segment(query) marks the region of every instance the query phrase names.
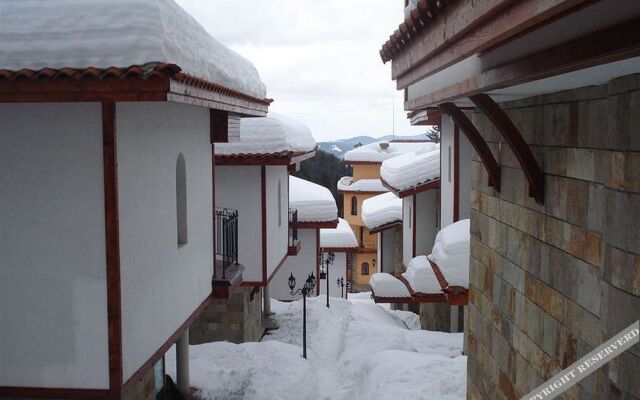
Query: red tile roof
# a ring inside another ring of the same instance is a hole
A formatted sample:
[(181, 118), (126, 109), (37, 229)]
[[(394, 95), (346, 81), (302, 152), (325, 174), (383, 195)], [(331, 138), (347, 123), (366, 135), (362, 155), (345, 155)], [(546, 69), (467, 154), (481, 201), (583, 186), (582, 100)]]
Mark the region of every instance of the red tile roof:
[(403, 49), (407, 47), (412, 40), (416, 37), (418, 33), (426, 27), (430, 21), (448, 0), (418, 0), (417, 6), (405, 19), (394, 32), (390, 37), (388, 41), (384, 43), (380, 51), (380, 55), (384, 63), (390, 60)]
[(183, 73), (178, 65), (166, 63), (149, 63), (142, 65), (133, 65), (125, 68), (111, 67), (102, 69), (91, 67), (81, 69), (66, 67), (57, 69), (45, 68), (38, 70), (25, 69), (15, 70), (0, 69), (0, 82), (5, 81), (25, 80), (38, 81), (65, 79), (81, 80), (86, 79), (94, 79), (98, 80), (109, 79), (119, 79), (136, 78), (147, 79), (155, 77), (167, 77), (191, 86), (218, 93), (228, 96), (262, 104), (268, 105), (274, 100), (256, 98), (232, 89)]

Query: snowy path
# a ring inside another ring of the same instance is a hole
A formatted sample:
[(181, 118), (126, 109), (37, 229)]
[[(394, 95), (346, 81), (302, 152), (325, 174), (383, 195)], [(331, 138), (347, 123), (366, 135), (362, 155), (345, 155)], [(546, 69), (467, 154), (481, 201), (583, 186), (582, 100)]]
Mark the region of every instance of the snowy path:
[[(451, 334), (414, 330), (419, 323), (416, 314), (386, 310), (360, 295), (352, 300), (331, 299), (331, 308), (325, 308), (326, 297), (308, 299), (307, 308), (308, 315), (307, 360), (302, 359), (302, 301), (287, 303), (274, 301), (271, 307), (281, 328), (264, 338), (262, 342), (237, 345), (221, 342), (190, 347), (192, 385), (198, 388), (198, 395), (203, 399), (257, 399), (349, 400), (366, 399), (433, 399), (456, 400), (465, 398), (466, 386), (466, 357), (460, 355), (462, 348), (462, 334)], [(170, 350), (166, 360), (168, 373), (174, 377), (174, 357)]]

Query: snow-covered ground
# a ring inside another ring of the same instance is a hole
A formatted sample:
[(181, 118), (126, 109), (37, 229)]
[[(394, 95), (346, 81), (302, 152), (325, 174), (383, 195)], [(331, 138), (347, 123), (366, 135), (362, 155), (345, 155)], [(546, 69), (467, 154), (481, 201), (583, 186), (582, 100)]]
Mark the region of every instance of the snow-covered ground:
[[(325, 307), (326, 300), (324, 296), (307, 299), (307, 360), (302, 359), (302, 301), (287, 303), (272, 300), (272, 309), (281, 328), (264, 337), (263, 342), (236, 344), (221, 342), (190, 346), (191, 385), (197, 388), (197, 397), (204, 399), (254, 399), (258, 400), (285, 399), (305, 400), (364, 399), (444, 399), (464, 399), (466, 391), (466, 357), (461, 355), (463, 335), (419, 330), (419, 316), (405, 311), (393, 311), (372, 302), (369, 293), (350, 295), (349, 301), (332, 297), (330, 309)], [(175, 379), (175, 353), (172, 348), (166, 356), (167, 372)]]

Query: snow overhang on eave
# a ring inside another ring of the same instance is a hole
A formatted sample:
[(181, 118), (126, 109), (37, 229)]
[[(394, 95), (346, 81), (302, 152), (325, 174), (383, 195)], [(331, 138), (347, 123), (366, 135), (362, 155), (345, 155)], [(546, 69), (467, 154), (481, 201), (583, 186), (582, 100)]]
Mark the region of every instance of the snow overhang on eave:
[(5, 69), (0, 70), (0, 102), (58, 102), (83, 101), (165, 101), (195, 105), (231, 112), (243, 116), (265, 116), (272, 99), (259, 99), (225, 87), (182, 73), (178, 65), (165, 63), (148, 63), (143, 65), (134, 65), (124, 68), (113, 67), (101, 69), (92, 67), (79, 69), (67, 67), (63, 68), (53, 68), (9, 70)]

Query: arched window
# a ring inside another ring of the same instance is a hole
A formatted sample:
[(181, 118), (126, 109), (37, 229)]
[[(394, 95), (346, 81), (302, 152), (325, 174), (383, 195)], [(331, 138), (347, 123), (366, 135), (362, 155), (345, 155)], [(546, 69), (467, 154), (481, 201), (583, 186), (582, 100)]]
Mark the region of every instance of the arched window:
[(357, 215), (357, 208), (358, 208), (357, 204), (357, 200), (356, 196), (352, 196), (351, 201), (351, 215)]
[(365, 262), (361, 264), (361, 275), (369, 275), (369, 264), (366, 262)]
[(282, 188), (281, 181), (279, 178), (278, 183), (278, 189), (277, 187), (278, 192), (277, 197), (278, 195), (278, 206), (277, 204), (278, 210), (278, 225), (281, 226), (282, 224)]
[(181, 152), (177, 158), (176, 167), (176, 199), (177, 235), (177, 239), (178, 247), (181, 247), (187, 244), (188, 240), (187, 227), (187, 199), (186, 166), (185, 160), (183, 155)]

